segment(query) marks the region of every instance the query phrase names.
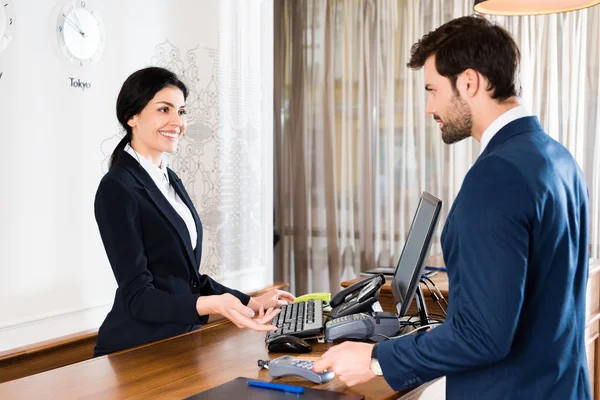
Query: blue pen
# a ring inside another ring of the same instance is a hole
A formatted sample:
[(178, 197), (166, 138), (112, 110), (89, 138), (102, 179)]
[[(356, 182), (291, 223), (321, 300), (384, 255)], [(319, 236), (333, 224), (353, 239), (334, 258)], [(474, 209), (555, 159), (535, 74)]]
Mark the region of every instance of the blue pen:
[(261, 381), (248, 381), (248, 386), (258, 387), (263, 388), (275, 390), (280, 390), (287, 393), (304, 394), (304, 387), (296, 386), (281, 384), (267, 382)]
[(429, 270), (433, 270), (443, 272), (447, 272), (447, 268), (443, 267), (425, 266), (425, 269)]

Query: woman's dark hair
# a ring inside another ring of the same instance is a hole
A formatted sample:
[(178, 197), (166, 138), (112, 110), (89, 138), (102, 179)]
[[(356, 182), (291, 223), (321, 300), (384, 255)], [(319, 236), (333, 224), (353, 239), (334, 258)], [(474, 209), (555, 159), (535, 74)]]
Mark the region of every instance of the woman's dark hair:
[(425, 35), (411, 47), (411, 57), (407, 67), (419, 70), (430, 56), (435, 55), (435, 65), (439, 74), (450, 79), (453, 88), (456, 92), (456, 83), (458, 75), (469, 68), (475, 70), (485, 77), (489, 83), (487, 90), (492, 90), (492, 98), (502, 101), (520, 94), (520, 87), (516, 89), (520, 57), (520, 52), (515, 42), (509, 33), (503, 28), (490, 22), (481, 16), (468, 16), (455, 19), (439, 27), (435, 30)]
[(184, 83), (172, 72), (166, 69), (158, 67), (148, 67), (135, 72), (128, 77), (123, 84), (119, 93), (116, 104), (116, 112), (118, 120), (127, 133), (115, 148), (111, 156), (110, 165), (110, 169), (114, 166), (126, 145), (132, 138), (132, 130), (128, 123), (131, 118), (140, 113), (155, 95), (165, 87), (172, 86), (179, 88), (187, 100), (188, 90)]

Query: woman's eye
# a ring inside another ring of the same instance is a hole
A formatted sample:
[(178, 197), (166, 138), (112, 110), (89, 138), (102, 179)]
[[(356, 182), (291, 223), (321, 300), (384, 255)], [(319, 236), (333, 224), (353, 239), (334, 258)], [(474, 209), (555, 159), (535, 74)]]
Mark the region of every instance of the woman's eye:
[(166, 108), (161, 108), (157, 111), (162, 112), (164, 113), (168, 111), (168, 108), (164, 107)]
[(186, 110), (180, 110), (179, 113), (179, 115), (185, 115), (187, 114)]

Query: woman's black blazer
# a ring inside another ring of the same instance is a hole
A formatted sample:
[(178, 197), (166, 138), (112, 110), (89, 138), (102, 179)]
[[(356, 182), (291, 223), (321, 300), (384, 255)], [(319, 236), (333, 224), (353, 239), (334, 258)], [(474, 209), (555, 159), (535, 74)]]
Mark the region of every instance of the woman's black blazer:
[(197, 240), (194, 252), (186, 225), (141, 165), (129, 153), (121, 152), (115, 165), (102, 179), (96, 194), (94, 206), (96, 219), (106, 252), (118, 285), (113, 306), (100, 328), (94, 353), (95, 357), (186, 332), (208, 321), (208, 316), (199, 316), (195, 308), (198, 296), (218, 295), (230, 293), (247, 305), (250, 298), (245, 294), (223, 286), (206, 275), (199, 274), (202, 246), (202, 226), (197, 213), (181, 181), (173, 171), (168, 169), (169, 179), (176, 192), (191, 211), (197, 228)]

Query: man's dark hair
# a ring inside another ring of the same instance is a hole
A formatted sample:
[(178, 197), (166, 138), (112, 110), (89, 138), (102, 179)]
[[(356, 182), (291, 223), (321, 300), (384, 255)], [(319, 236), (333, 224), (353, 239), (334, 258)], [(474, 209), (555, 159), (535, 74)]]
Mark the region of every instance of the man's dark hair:
[(520, 59), (520, 52), (515, 42), (509, 33), (503, 28), (479, 16), (468, 16), (455, 19), (439, 27), (435, 30), (425, 35), (411, 47), (411, 57), (407, 67), (414, 69), (421, 69), (429, 57), (435, 54), (435, 65), (439, 74), (450, 79), (453, 88), (456, 92), (456, 83), (458, 75), (469, 68), (475, 70), (485, 77), (489, 83), (487, 90), (492, 90), (492, 98), (502, 101), (520, 94), (520, 88), (516, 88)]

